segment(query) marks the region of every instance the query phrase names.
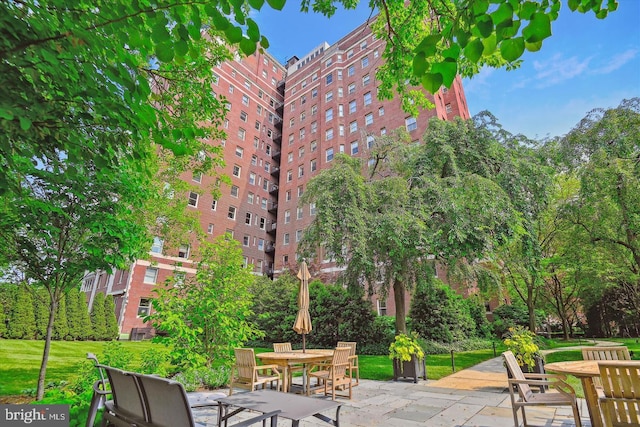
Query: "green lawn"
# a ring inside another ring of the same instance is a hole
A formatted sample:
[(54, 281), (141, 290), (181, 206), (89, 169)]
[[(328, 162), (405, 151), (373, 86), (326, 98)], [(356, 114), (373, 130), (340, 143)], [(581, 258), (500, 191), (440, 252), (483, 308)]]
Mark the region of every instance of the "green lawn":
[[(0, 396), (23, 394), (23, 390), (36, 389), (38, 376), (45, 341), (27, 340), (11, 340), (1, 339), (0, 344)], [(54, 341), (51, 346), (46, 379), (47, 383), (56, 381), (67, 380), (74, 374), (74, 370), (77, 365), (86, 359), (87, 352), (98, 354), (103, 353), (103, 347), (105, 343), (92, 341), (77, 342), (69, 341)], [(148, 342), (123, 342), (130, 351), (137, 355), (156, 344)]]

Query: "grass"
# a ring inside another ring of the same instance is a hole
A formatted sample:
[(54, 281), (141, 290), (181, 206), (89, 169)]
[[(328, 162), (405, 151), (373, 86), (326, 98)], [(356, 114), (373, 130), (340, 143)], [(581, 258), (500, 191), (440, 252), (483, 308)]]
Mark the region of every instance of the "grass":
[[(13, 340), (1, 339), (0, 344), (0, 396), (24, 394), (24, 390), (35, 390), (44, 348), (44, 341), (28, 340)], [(48, 362), (46, 378), (47, 383), (69, 380), (73, 375), (78, 364), (86, 360), (87, 351), (97, 354), (103, 353), (104, 342), (86, 341), (79, 342), (67, 341), (53, 341)], [(149, 342), (123, 342), (128, 350), (138, 357), (144, 351), (155, 345)]]

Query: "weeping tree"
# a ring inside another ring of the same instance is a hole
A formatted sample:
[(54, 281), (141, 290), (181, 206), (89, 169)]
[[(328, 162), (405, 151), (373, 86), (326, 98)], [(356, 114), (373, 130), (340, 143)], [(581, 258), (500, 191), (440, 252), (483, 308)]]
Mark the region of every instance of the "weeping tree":
[(341, 278), (348, 286), (363, 286), (382, 293), (393, 292), (396, 309), (396, 333), (406, 333), (405, 292), (412, 290), (417, 277), (426, 269), (432, 269), (434, 260), (452, 266), (471, 263), (491, 257), (496, 248), (516, 237), (520, 228), (520, 219), (507, 194), (495, 181), (497, 172), (504, 161), (504, 148), (488, 133), (479, 128), (471, 121), (447, 122), (432, 120), (421, 144), (413, 144), (404, 129), (376, 138), (363, 160), (337, 155), (334, 165), (310, 181), (300, 203), (315, 203), (317, 215), (305, 231), (299, 249), (301, 255), (310, 258), (331, 259), (344, 268)]

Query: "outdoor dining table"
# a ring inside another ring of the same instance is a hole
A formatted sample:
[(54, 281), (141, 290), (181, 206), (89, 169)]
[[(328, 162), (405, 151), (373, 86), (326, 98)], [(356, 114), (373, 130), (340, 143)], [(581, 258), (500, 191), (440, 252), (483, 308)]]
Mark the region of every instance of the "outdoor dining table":
[[(283, 385), (282, 390), (289, 393), (291, 385), (288, 382), (288, 371), (291, 365), (302, 364), (305, 366), (305, 372), (308, 364), (324, 362), (330, 360), (333, 356), (334, 349), (306, 349), (304, 352), (300, 350), (295, 350), (291, 352), (271, 352), (259, 353), (255, 355), (264, 364), (275, 364), (282, 368), (283, 374)], [(303, 390), (306, 394), (306, 388), (304, 383), (305, 379), (303, 375)]]
[(569, 361), (549, 363), (544, 365), (546, 371), (571, 375), (580, 379), (581, 381), (590, 418), (592, 427), (604, 427), (601, 409), (599, 403), (599, 397), (593, 379), (600, 376), (600, 374), (597, 360), (580, 360), (578, 361)]

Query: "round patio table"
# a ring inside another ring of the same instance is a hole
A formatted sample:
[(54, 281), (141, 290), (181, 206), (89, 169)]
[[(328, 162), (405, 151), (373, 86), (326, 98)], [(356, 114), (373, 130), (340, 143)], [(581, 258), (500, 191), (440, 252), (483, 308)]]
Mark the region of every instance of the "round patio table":
[(581, 381), (590, 418), (592, 427), (604, 427), (598, 394), (592, 378), (600, 376), (598, 361), (594, 360), (581, 360), (579, 361), (569, 361), (549, 363), (544, 365), (545, 370), (553, 372), (571, 375), (580, 379)]

